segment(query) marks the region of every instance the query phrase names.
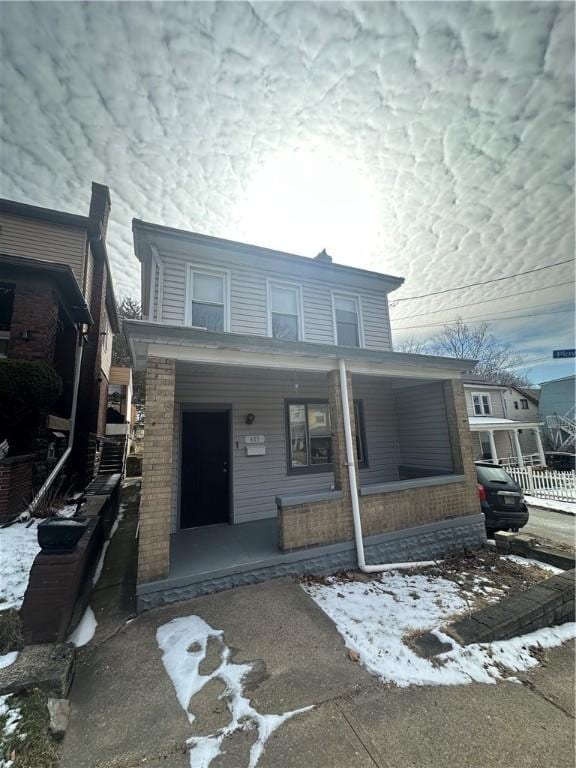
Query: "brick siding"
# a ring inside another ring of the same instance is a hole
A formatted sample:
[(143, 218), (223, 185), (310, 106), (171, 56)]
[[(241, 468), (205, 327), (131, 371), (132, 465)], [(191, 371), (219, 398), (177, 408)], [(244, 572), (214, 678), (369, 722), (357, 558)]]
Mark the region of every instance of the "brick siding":
[(146, 426), (144, 436), (144, 445), (139, 530), (138, 583), (153, 581), (168, 576), (170, 561), (170, 539), (172, 464), (174, 417), (175, 360), (150, 357), (147, 364), (146, 387)]
[[(42, 360), (52, 364), (54, 356), (59, 307), (56, 291), (49, 283), (44, 280), (19, 276), (15, 284), (14, 300), (8, 348), (8, 357), (23, 360)], [(22, 338), (23, 334), (27, 335), (28, 339)]]

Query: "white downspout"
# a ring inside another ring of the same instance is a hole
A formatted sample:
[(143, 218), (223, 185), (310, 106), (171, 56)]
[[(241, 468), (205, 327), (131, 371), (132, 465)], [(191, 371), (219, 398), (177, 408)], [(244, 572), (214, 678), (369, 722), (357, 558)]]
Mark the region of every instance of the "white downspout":
[(68, 459), (72, 451), (74, 440), (78, 395), (83, 347), (82, 333), (78, 329), (78, 345), (76, 350), (75, 363), (73, 394), (70, 419), (70, 429), (68, 439), (68, 444), (64, 452), (51, 472), (26, 510), (21, 517), (30, 517), (46, 494)]
[(349, 404), (346, 370), (344, 359), (339, 359), (339, 367), (341, 398), (343, 412), (346, 453), (346, 461), (348, 469), (353, 519), (355, 541), (357, 554), (358, 566), (362, 572), (369, 573), (428, 565), (434, 565), (437, 561), (428, 561), (367, 565), (365, 561), (365, 557), (356, 473)]

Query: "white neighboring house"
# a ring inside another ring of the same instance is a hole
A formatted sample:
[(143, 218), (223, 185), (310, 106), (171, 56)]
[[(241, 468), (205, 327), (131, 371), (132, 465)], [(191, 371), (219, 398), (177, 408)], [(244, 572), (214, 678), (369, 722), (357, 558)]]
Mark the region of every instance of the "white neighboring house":
[(473, 435), (473, 445), (476, 460), (482, 459), (509, 466), (546, 466), (540, 430), (541, 424), (538, 418), (538, 402), (533, 394), (517, 388), (504, 386), (489, 382), (478, 377), (468, 376), (463, 378), (470, 428)]

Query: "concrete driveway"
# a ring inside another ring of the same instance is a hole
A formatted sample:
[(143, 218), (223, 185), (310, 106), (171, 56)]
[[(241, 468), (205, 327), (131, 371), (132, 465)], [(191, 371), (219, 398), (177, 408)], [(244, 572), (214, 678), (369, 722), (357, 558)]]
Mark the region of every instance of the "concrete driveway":
[[(155, 630), (177, 616), (198, 615), (214, 628), (223, 629), (225, 644), (231, 649), (234, 662), (255, 662), (245, 693), (259, 713), (280, 713), (314, 704), (314, 709), (290, 718), (272, 734), (258, 763), (259, 768), (345, 768), (404, 767), (433, 768), (455, 764), (463, 768), (485, 768), (489, 766), (574, 768), (574, 648), (565, 646), (548, 653), (543, 667), (521, 676), (524, 684), (506, 682), (496, 685), (397, 688), (383, 685), (350, 659), (332, 622), (293, 581), (280, 581), (236, 589), (143, 614), (101, 645), (82, 649), (71, 695), (72, 711), (70, 726), (62, 747), (61, 768), (184, 768), (192, 764), (184, 746), (188, 736), (212, 733), (227, 722), (227, 710), (212, 683), (193, 698), (191, 707), (198, 719), (190, 725), (162, 663)], [(239, 731), (226, 741), (226, 751), (210, 764), (210, 768), (248, 768), (250, 744), (249, 732)], [(195, 760), (191, 768), (201, 768), (202, 762)]]

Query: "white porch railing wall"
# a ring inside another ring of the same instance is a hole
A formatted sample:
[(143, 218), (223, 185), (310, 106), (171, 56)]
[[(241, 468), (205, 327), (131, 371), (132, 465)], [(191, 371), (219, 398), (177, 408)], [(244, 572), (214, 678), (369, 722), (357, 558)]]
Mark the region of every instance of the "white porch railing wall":
[[(542, 466), (542, 463), (538, 453), (533, 454), (523, 454), (523, 459), (525, 466)], [(519, 467), (519, 459), (515, 456), (509, 456), (507, 457), (499, 458), (497, 462), (507, 469), (510, 467)]]
[(525, 493), (536, 497), (553, 499), (561, 501), (569, 501), (576, 502), (576, 471), (565, 472), (545, 469), (534, 469), (531, 465), (524, 468), (514, 467), (506, 467), (506, 472), (519, 483)]

